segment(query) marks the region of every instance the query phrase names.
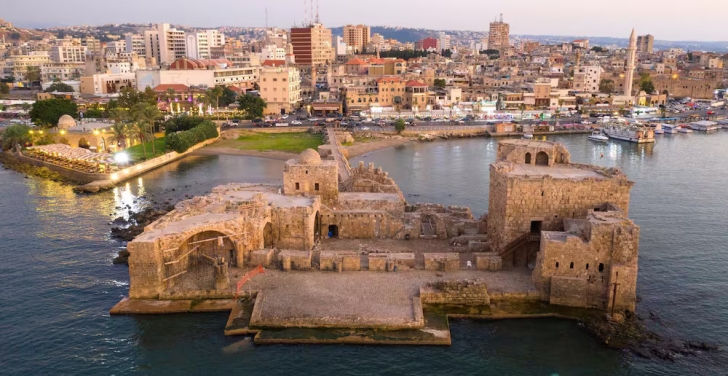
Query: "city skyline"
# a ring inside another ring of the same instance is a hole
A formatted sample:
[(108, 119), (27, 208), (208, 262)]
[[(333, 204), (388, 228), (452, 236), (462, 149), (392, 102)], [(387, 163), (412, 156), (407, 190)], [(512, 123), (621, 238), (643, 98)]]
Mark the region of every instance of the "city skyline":
[[(557, 9), (547, 4), (529, 0), (515, 4), (500, 4), (496, 7), (463, 0), (453, 0), (448, 3), (450, 11), (444, 11), (450, 17), (442, 18), (443, 11), (431, 12), (419, 2), (408, 0), (393, 3), (382, 0), (370, 0), (365, 7), (354, 12), (334, 0), (319, 0), (318, 12), (321, 22), (330, 27), (343, 26), (347, 24), (451, 30), (487, 31), (489, 23), (503, 13), (505, 22), (510, 23), (512, 35), (568, 35), (598, 37), (626, 37), (629, 30), (635, 28), (639, 34), (653, 34), (658, 40), (681, 41), (725, 41), (728, 36), (714, 33), (709, 23), (719, 23), (721, 14), (728, 14), (728, 3), (712, 3), (710, 12), (691, 19), (684, 18), (684, 11), (678, 8), (653, 8), (649, 4), (615, 0), (611, 8), (597, 13), (586, 13), (576, 0), (567, 0)], [(4, 7), (3, 17), (19, 26), (34, 28), (125, 23), (151, 23), (166, 22), (197, 27), (219, 27), (224, 26), (261, 27), (265, 26), (287, 28), (304, 21), (304, 2), (300, 0), (282, 0), (249, 4), (231, 0), (221, 0), (215, 3), (215, 9), (228, 9), (224, 12), (201, 12), (196, 8), (198, 2), (179, 0), (175, 9), (164, 3), (130, 0), (112, 12), (92, 11), (99, 3), (92, 0), (67, 0), (62, 8), (52, 6), (50, 0), (28, 2), (9, 0)], [(52, 8), (53, 12), (39, 13), (35, 10)], [(673, 24), (679, 20), (681, 27), (678, 31)], [(629, 14), (623, 14), (623, 9), (630, 9)], [(402, 14), (412, 16), (402, 20)], [(532, 11), (526, 13), (521, 12), (526, 8)], [(318, 13), (314, 5), (313, 14)], [(142, 6), (145, 12), (138, 12)]]

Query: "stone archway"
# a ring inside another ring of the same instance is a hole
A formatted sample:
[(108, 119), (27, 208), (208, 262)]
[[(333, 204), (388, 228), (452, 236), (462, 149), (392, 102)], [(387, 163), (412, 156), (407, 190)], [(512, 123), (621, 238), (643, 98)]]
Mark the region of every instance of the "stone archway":
[(228, 266), (236, 264), (236, 245), (231, 237), (221, 232), (213, 230), (204, 230), (190, 236), (180, 244), (177, 250), (165, 253), (163, 257), (164, 267), (164, 279), (167, 283), (168, 288), (181, 284), (187, 290), (206, 290), (211, 288), (220, 289), (225, 289), (229, 281), (227, 275)]
[(273, 235), (272, 224), (269, 222), (267, 222), (263, 230), (264, 248), (273, 248)]
[(542, 151), (538, 153), (537, 153), (535, 161), (536, 165), (547, 166), (548, 166), (549, 162), (549, 158), (548, 154)]

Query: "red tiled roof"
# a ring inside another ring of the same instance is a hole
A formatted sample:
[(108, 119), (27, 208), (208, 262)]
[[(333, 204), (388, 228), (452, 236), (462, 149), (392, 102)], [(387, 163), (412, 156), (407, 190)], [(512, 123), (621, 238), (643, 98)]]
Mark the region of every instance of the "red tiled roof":
[(166, 92), (166, 90), (171, 89), (172, 89), (177, 92), (184, 92), (189, 90), (189, 86), (182, 84), (161, 84), (152, 89), (156, 92)]
[(262, 66), (271, 67), (276, 67), (283, 66), (286, 64), (285, 60), (266, 60), (262, 62)]
[(383, 59), (374, 58), (370, 58), (368, 59), (367, 59), (370, 64), (384, 64), (385, 60)]
[(354, 58), (350, 60), (344, 65), (365, 65), (368, 63), (358, 58)]
[(401, 78), (399, 77), (381, 77), (376, 80), (376, 82), (386, 81), (390, 81), (401, 82)]
[(424, 83), (415, 80), (411, 80), (406, 82), (406, 86), (409, 87), (428, 87), (428, 85)]

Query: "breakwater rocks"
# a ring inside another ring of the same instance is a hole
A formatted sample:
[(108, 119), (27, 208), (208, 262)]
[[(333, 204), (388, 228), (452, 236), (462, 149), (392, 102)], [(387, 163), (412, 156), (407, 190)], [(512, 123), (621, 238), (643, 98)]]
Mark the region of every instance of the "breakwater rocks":
[(449, 132), (427, 133), (418, 135), (416, 139), (423, 142), (428, 142), (438, 140), (454, 139), (463, 138), (469, 138), (484, 137), (488, 134), (485, 131), (481, 132), (469, 132), (465, 133), (455, 132)]
[[(138, 212), (128, 211), (128, 218), (122, 217), (118, 217), (112, 221), (111, 233), (111, 237), (115, 239), (127, 242), (131, 241), (137, 236), (143, 232), (145, 227), (155, 221), (155, 220), (173, 210), (175, 206), (169, 205), (163, 208), (146, 208)], [(130, 254), (128, 250), (124, 249), (118, 252), (118, 256), (113, 261), (114, 264), (128, 264), (128, 259)]]
[[(720, 350), (719, 345), (700, 341), (695, 341), (664, 337), (650, 330), (646, 327), (642, 318), (634, 315), (623, 316), (616, 313), (614, 318), (606, 316), (593, 317), (582, 321), (586, 328), (604, 342), (609, 347), (628, 350), (637, 356), (648, 359), (655, 358), (672, 361), (681, 356), (697, 355), (703, 352)], [(650, 316), (654, 321), (659, 321), (651, 312)]]
[(0, 152), (0, 162), (4, 168), (13, 170), (26, 175), (26, 179), (29, 176), (35, 176), (40, 178), (62, 183), (72, 183), (71, 180), (46, 167), (41, 167), (22, 162), (9, 152)]

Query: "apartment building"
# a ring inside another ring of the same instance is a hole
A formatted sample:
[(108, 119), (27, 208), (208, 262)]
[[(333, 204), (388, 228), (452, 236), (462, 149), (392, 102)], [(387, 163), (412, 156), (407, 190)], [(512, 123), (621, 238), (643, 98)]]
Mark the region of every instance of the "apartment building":
[(491, 22), (489, 27), (488, 46), (489, 49), (498, 50), (504, 56), (504, 52), (508, 50), (510, 46), (509, 41), (509, 24), (503, 22), (502, 17), (501, 17), (500, 21)]
[(331, 30), (326, 28), (322, 25), (317, 23), (307, 27), (297, 28), (291, 28), (291, 42), (297, 65), (306, 66), (320, 66), (335, 62), (334, 50), (332, 44), (332, 34)]
[(59, 63), (82, 63), (86, 61), (87, 47), (73, 43), (71, 40), (60, 40), (58, 45), (54, 46), (49, 49), (49, 57), (52, 62)]
[(28, 71), (38, 71), (38, 76), (36, 79), (40, 80), (40, 68), (42, 65), (50, 62), (48, 53), (44, 51), (33, 51), (26, 55), (12, 55), (6, 58), (3, 72), (6, 77), (11, 76), (15, 77), (16, 81), (19, 81), (23, 82), (28, 80)]
[(653, 53), (654, 49), (654, 36), (649, 34), (641, 36), (637, 36), (637, 53)]
[(345, 43), (349, 46), (353, 48), (355, 53), (358, 51), (360, 54), (369, 43), (371, 38), (371, 30), (369, 26), (363, 25), (347, 25), (343, 27), (343, 39)]
[(581, 92), (599, 92), (600, 77), (603, 71), (601, 66), (596, 65), (594, 66), (581, 66), (575, 67), (573, 83), (573, 90)]
[(148, 58), (154, 58), (160, 65), (168, 65), (180, 58), (185, 57), (187, 53), (185, 33), (172, 27), (167, 23), (157, 24), (154, 29), (144, 31), (145, 55)]
[(41, 65), (40, 68), (40, 78), (41, 82), (51, 82), (57, 80), (65, 81), (68, 80), (79, 80), (83, 74), (85, 69), (85, 63), (65, 63), (49, 62)]
[(259, 84), (260, 88), (259, 95), (267, 102), (266, 114), (286, 114), (294, 111), (301, 100), (301, 80), (299, 71), (296, 67), (284, 66), (282, 67), (263, 67), (260, 71), (260, 80)]
[(185, 34), (186, 42), (186, 57), (193, 59), (208, 59), (212, 58), (212, 49), (215, 48), (224, 46), (225, 42), (225, 36), (217, 30), (204, 30)]
[(126, 52), (130, 53), (135, 52), (139, 56), (146, 57), (146, 52), (144, 35), (134, 34), (125, 34), (125, 40)]

